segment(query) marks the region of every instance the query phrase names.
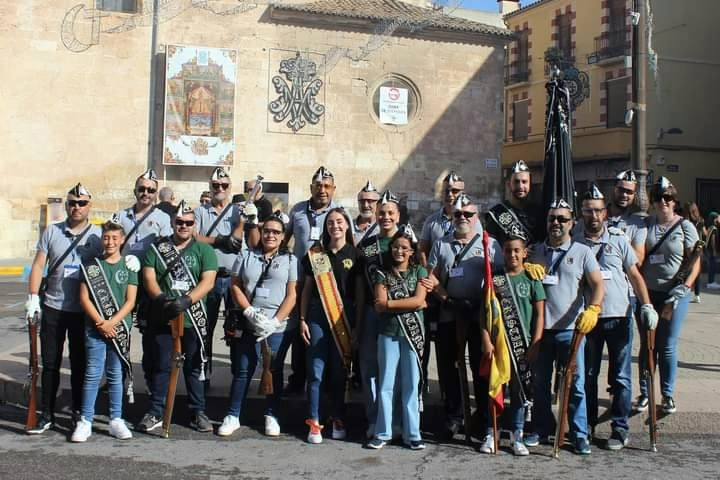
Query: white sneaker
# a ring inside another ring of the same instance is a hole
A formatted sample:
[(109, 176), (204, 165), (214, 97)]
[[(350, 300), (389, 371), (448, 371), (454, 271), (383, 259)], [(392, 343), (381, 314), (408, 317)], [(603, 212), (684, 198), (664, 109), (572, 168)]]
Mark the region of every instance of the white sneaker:
[(341, 420), (337, 419), (338, 420), (333, 420), (332, 425), (332, 432), (331, 437), (335, 440), (344, 440), (346, 437), (346, 430), (344, 424)]
[(279, 436), (281, 432), (280, 427), (275, 417), (270, 415), (265, 415), (265, 436)]
[(238, 430), (240, 426), (239, 421), (239, 417), (230, 415), (227, 415), (223, 420), (222, 424), (218, 429), (218, 436), (229, 436), (237, 430)]
[(720, 283), (714, 282), (713, 282), (706, 285), (706, 288), (711, 289), (720, 289)]
[(522, 434), (520, 434), (516, 437), (512, 432), (511, 435), (511, 442), (514, 455), (519, 456), (526, 456), (530, 453), (524, 443)]
[(323, 439), (321, 432), (323, 427), (315, 420), (311, 419), (307, 419), (305, 423), (309, 428), (307, 439), (308, 443), (313, 444), (318, 444), (322, 443)]
[(479, 449), (481, 453), (492, 454), (495, 452), (494, 436), (492, 434), (488, 434), (485, 438)]
[(79, 443), (84, 442), (91, 436), (92, 432), (92, 424), (83, 417), (80, 417), (80, 419), (77, 423), (74, 431), (71, 437), (71, 441)]
[(110, 421), (109, 427), (109, 431), (110, 435), (118, 439), (122, 440), (126, 440), (132, 438), (132, 434), (123, 419), (119, 418), (115, 418)]
[(697, 304), (701, 303), (701, 300), (699, 295), (696, 295), (691, 299), (691, 303), (697, 303)]

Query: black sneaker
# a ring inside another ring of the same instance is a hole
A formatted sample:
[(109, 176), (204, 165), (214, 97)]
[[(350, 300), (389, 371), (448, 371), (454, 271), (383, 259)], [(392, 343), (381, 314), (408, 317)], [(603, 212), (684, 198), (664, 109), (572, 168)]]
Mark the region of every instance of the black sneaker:
[(589, 443), (586, 438), (579, 438), (575, 441), (574, 448), (574, 452), (579, 455), (591, 455), (591, 448)]
[(663, 412), (667, 414), (671, 414), (676, 412), (677, 409), (673, 398), (671, 397), (663, 397), (662, 406)]
[(376, 437), (372, 439), (366, 444), (366, 447), (370, 449), (374, 449), (378, 450), (382, 448), (386, 445), (386, 441), (380, 439)]
[(616, 430), (614, 430), (611, 435), (607, 442), (607, 448), (612, 451), (617, 451), (622, 449), (627, 445), (629, 440), (627, 433)]
[(162, 424), (162, 419), (156, 416), (150, 414), (146, 414), (139, 423), (135, 425), (135, 430), (139, 432), (147, 433), (161, 426)]
[(408, 446), (411, 450), (424, 450), (426, 447), (423, 441), (421, 440), (414, 440), (410, 442)]
[(38, 419), (37, 426), (26, 431), (27, 434), (32, 435), (38, 435), (43, 433), (48, 430), (54, 426), (54, 419), (49, 415), (42, 413)]
[(204, 412), (198, 412), (193, 418), (190, 423), (190, 427), (200, 432), (211, 432), (213, 429), (212, 425), (209, 419)]
[(640, 412), (643, 412), (647, 410), (649, 406), (649, 400), (647, 396), (641, 395), (637, 398), (635, 409)]

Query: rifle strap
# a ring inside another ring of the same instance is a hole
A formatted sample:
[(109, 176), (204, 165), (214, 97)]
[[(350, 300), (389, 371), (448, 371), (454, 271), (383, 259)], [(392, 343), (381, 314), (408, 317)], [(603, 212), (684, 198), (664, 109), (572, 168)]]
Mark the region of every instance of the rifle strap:
[(229, 203), (222, 211), (211, 225), (207, 231), (205, 235), (206, 237), (210, 237), (213, 232), (220, 222), (225, 216), (233, 206), (233, 203)]
[(663, 235), (658, 241), (646, 254), (646, 258), (648, 258), (656, 252), (669, 236), (676, 228), (680, 226), (683, 220), (681, 219), (673, 224)]
[[(120, 251), (123, 252), (133, 234), (138, 230), (141, 225), (153, 212), (157, 207), (155, 204), (144, 216), (137, 221), (133, 227), (125, 236), (125, 240), (121, 246)], [(130, 207), (133, 208), (135, 207)]]
[(78, 235), (77, 235), (73, 241), (68, 247), (48, 269), (45, 279), (49, 279), (52, 275), (72, 251), (76, 248), (92, 227), (92, 224), (90, 224)]

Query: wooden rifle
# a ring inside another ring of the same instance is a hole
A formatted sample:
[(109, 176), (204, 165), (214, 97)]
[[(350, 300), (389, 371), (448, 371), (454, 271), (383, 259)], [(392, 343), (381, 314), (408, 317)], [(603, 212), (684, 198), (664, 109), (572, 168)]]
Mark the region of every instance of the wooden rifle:
[(273, 384), (272, 367), (273, 354), (266, 337), (261, 341), (262, 369), (261, 380), (259, 386), (259, 394), (266, 395), (272, 395), (274, 392)]
[(565, 365), (560, 368), (560, 372), (558, 388), (559, 399), (558, 400), (558, 417), (556, 427), (553, 449), (553, 458), (559, 458), (559, 452), (565, 437), (570, 395), (573, 383), (573, 378), (577, 365), (577, 355), (584, 336), (579, 330), (575, 329), (572, 337), (569, 354)]
[(185, 357), (182, 351), (182, 338), (184, 331), (184, 312), (181, 312), (176, 318), (171, 321), (171, 326), (173, 342), (172, 364), (172, 368), (169, 381), (162, 427), (164, 437), (168, 439), (169, 435), (176, 394), (178, 379), (184, 364)]
[(30, 380), (28, 387), (29, 391), (28, 410), (26, 424), (26, 431), (36, 428), (38, 423), (37, 414), (38, 392), (37, 385), (39, 374), (38, 334), (40, 319), (39, 313), (35, 313), (32, 318), (28, 319), (28, 328), (30, 352), (29, 357), (29, 371), (28, 376)]
[[(671, 282), (671, 289), (686, 282), (687, 279), (690, 275), (697, 260), (702, 256), (705, 246), (705, 242), (698, 240), (694, 246), (689, 256), (686, 256), (683, 260), (677, 272)], [(660, 313), (661, 318), (668, 321), (672, 319), (672, 316), (675, 306), (673, 302), (664, 305)]]
[(653, 452), (657, 452), (657, 438), (658, 434), (657, 419), (657, 407), (655, 393), (655, 330), (646, 330), (646, 339), (648, 356), (646, 365), (643, 373), (647, 383), (649, 408), (648, 409), (648, 425), (651, 448)]

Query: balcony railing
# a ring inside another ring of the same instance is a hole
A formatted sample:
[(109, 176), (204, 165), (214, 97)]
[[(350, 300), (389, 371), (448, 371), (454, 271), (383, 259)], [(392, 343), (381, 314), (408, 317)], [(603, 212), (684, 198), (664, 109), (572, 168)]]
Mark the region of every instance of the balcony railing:
[(607, 59), (629, 55), (630, 47), (630, 43), (625, 30), (619, 30), (617, 31), (609, 31), (606, 35), (595, 38), (595, 52), (589, 56), (589, 62), (594, 63)]
[(517, 61), (505, 66), (505, 84), (510, 85), (514, 84), (528, 81), (529, 77), (529, 57), (526, 61), (522, 62), (517, 62)]

